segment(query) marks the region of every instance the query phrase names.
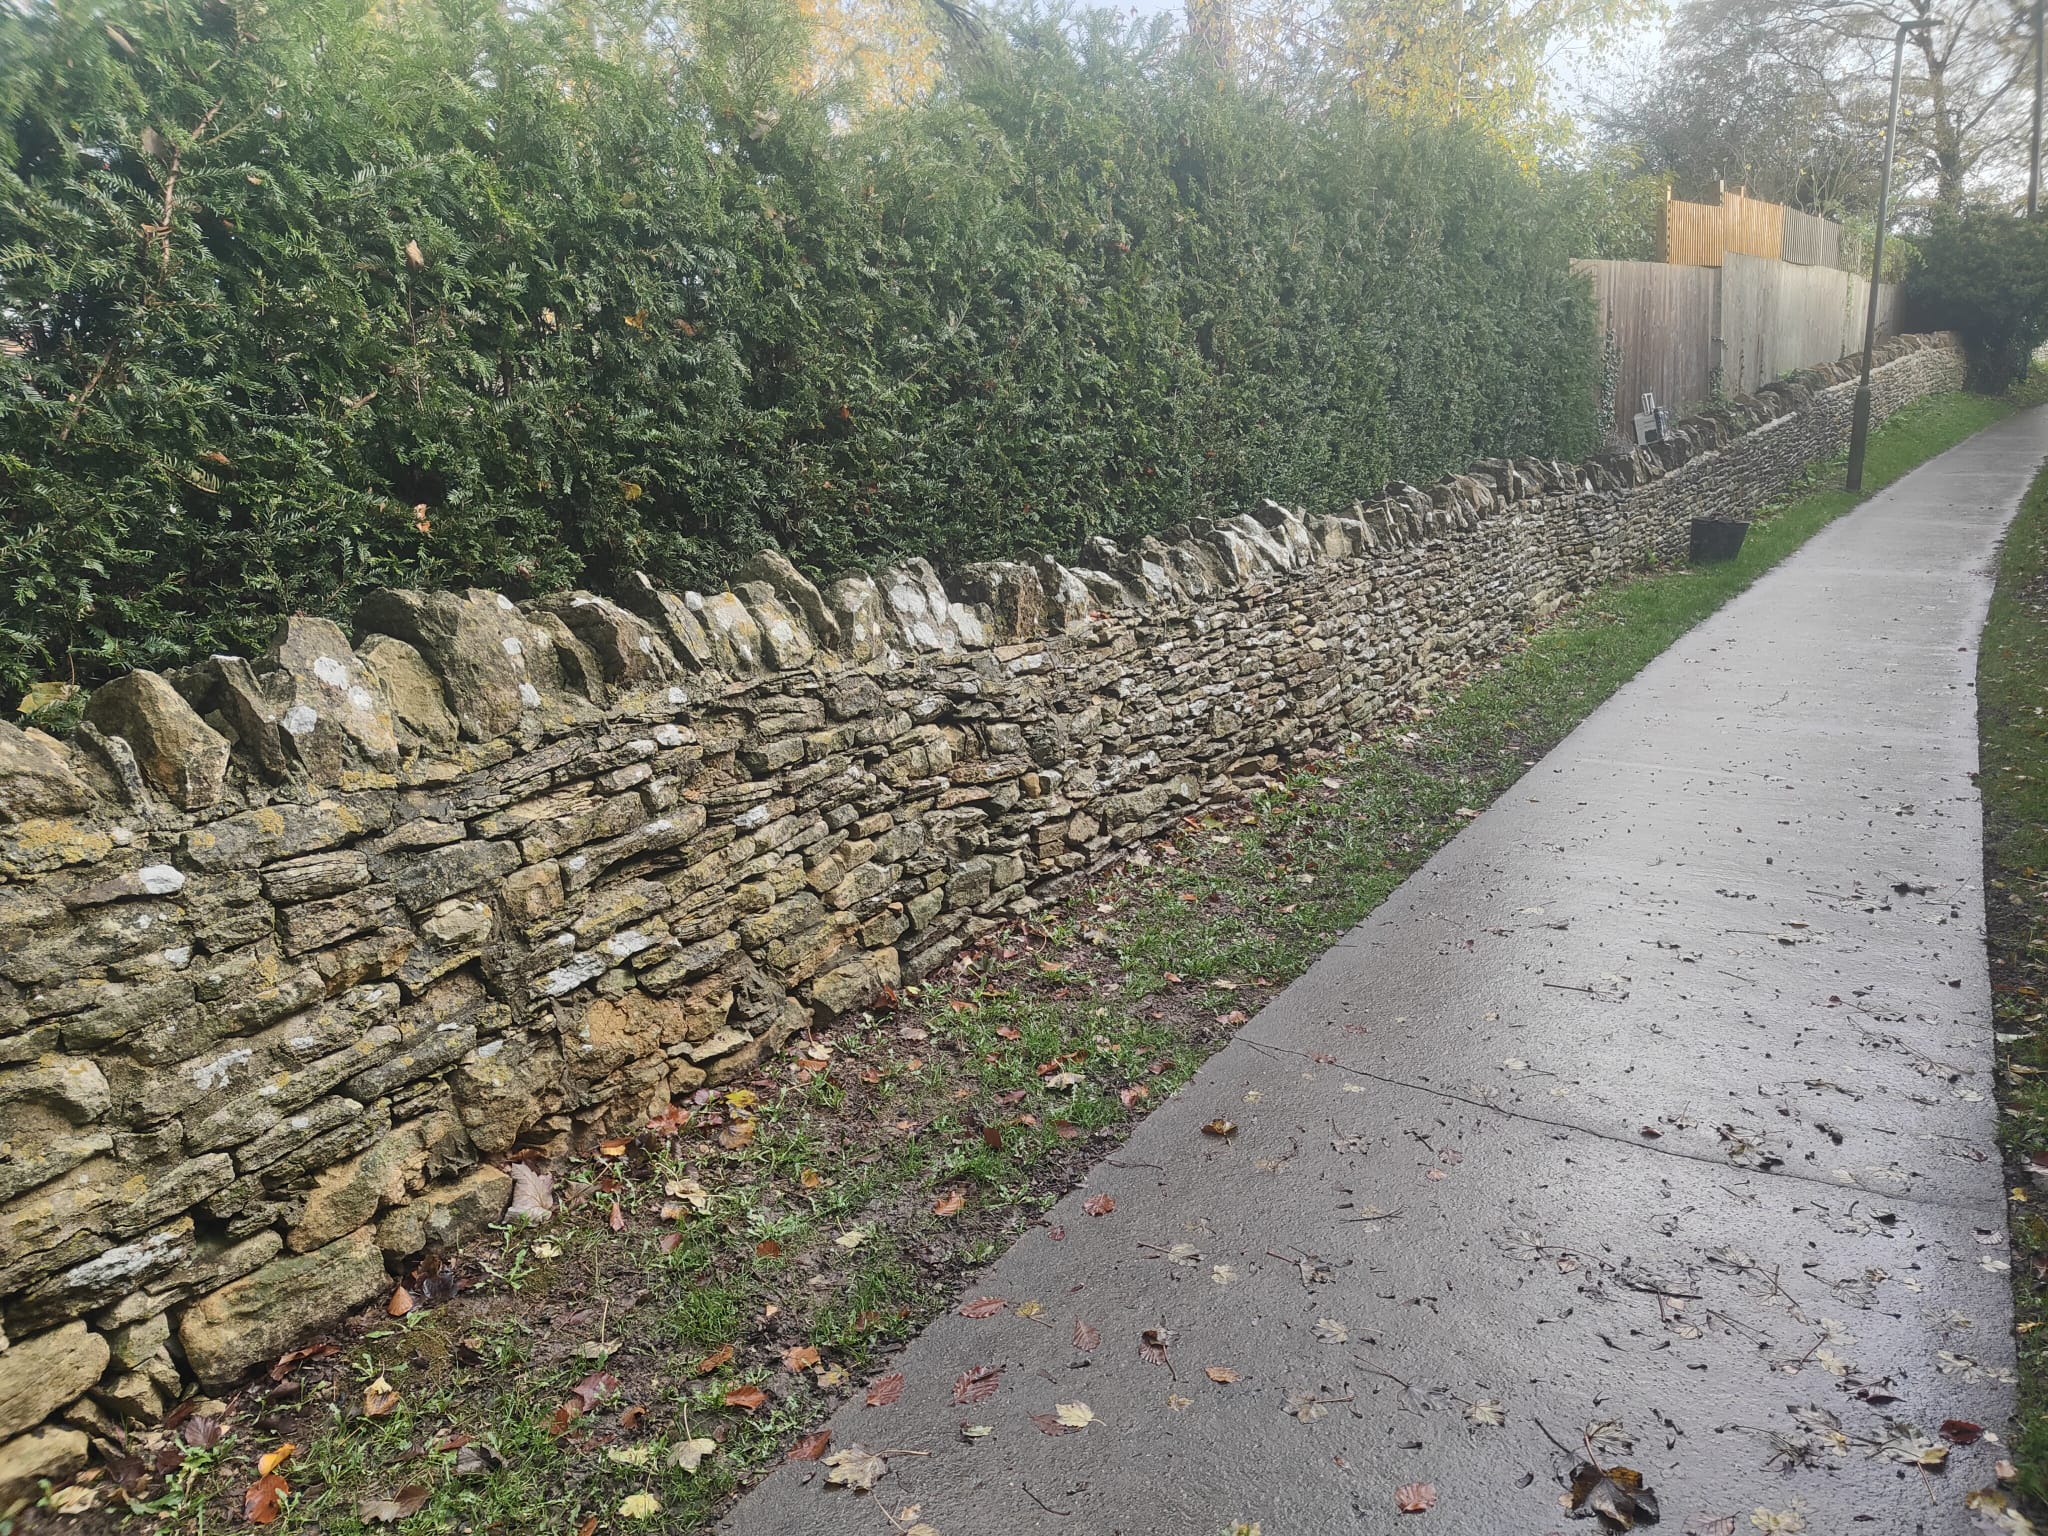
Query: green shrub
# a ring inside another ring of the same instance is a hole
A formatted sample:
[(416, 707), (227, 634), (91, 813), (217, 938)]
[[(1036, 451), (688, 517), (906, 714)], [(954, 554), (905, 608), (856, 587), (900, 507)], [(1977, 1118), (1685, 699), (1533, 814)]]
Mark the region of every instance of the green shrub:
[(786, 0), (707, 0), (680, 17), (609, 3), (505, 8), (491, 0), (120, 0), (102, 9), (33, 0), (0, 14), (0, 683), (75, 677), (262, 644), (278, 614), (348, 611), (374, 585), (606, 588), (641, 567), (676, 585), (711, 583), (758, 547), (776, 546), (819, 574), (915, 553), (949, 562), (1125, 538), (1273, 497), (1325, 507), (1496, 453), (1574, 454), (1592, 445), (1596, 357), (1569, 200), (1472, 131), (1389, 127), (1336, 91), (1268, 95), (1213, 78), (1162, 27), (1085, 12), (1022, 12), (954, 42), (944, 81), (924, 105), (854, 117), (785, 83), (806, 42)]
[(2026, 376), (2032, 354), (2048, 339), (2048, 223), (2028, 220), (1999, 211), (1975, 211), (1939, 220), (1919, 244), (1919, 264), (1907, 277), (1908, 322), (1916, 328), (1956, 330), (1968, 350), (1971, 388), (1998, 394)]

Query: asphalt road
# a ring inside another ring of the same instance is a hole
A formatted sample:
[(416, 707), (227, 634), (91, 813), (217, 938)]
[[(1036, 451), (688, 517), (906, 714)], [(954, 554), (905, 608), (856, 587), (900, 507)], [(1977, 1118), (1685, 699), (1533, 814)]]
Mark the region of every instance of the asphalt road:
[[(1029, 1533), (1308, 1533), (1584, 1531), (1559, 1503), (1578, 1460), (1639, 1470), (1671, 1532), (1947, 1533), (1969, 1529), (1963, 1495), (1991, 1482), (1997, 1443), (1952, 1448), (1939, 1471), (1917, 1464), (1948, 1419), (2003, 1429), (2013, 1394), (2004, 1201), (1997, 1155), (1974, 724), (1974, 658), (2000, 535), (2048, 447), (2048, 410), (1996, 426), (1921, 468), (1834, 526), (1651, 664), (1272, 1004), (965, 1294), (1007, 1301), (992, 1318), (944, 1317), (894, 1361), (906, 1388), (892, 1407), (847, 1406), (832, 1422), (834, 1453), (856, 1443), (890, 1454), (873, 1494), (832, 1487), (819, 1463), (785, 1464), (728, 1517), (727, 1532), (1025, 1536)], [(1001, 1369), (992, 1397), (955, 1405), (955, 1380), (981, 1366)]]

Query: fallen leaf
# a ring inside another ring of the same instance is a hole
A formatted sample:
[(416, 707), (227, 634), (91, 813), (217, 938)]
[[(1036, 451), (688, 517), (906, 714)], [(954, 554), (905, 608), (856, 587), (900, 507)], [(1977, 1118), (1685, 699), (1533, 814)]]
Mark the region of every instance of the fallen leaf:
[(1086, 1352), (1094, 1350), (1101, 1343), (1099, 1330), (1083, 1321), (1077, 1319), (1073, 1328), (1073, 1344), (1076, 1349)]
[(1095, 1194), (1083, 1202), (1083, 1209), (1087, 1214), (1098, 1217), (1108, 1215), (1116, 1209), (1115, 1199), (1107, 1194)]
[(964, 1304), (958, 1309), (961, 1316), (978, 1320), (990, 1318), (997, 1314), (1008, 1304), (1005, 1298), (984, 1296)]
[(600, 1157), (615, 1159), (625, 1156), (629, 1143), (624, 1138), (609, 1138), (600, 1143), (599, 1150)]
[(388, 1315), (395, 1318), (407, 1315), (414, 1309), (415, 1304), (413, 1296), (403, 1285), (396, 1286), (387, 1302), (386, 1310)]
[(1284, 1411), (1304, 1423), (1314, 1422), (1328, 1416), (1328, 1408), (1319, 1397), (1312, 1393), (1297, 1392), (1289, 1395), (1284, 1405)]
[(281, 1500), (289, 1491), (289, 1485), (284, 1478), (273, 1473), (260, 1477), (244, 1491), (244, 1518), (251, 1523), (262, 1525), (274, 1523), (282, 1513)]
[(791, 1346), (783, 1352), (782, 1361), (785, 1368), (796, 1373), (817, 1365), (820, 1361), (820, 1352), (814, 1345)]
[(902, 1398), (905, 1386), (905, 1376), (899, 1372), (882, 1376), (872, 1383), (865, 1399), (866, 1406), (871, 1407), (891, 1406)]
[(1314, 1332), (1320, 1341), (1332, 1344), (1342, 1344), (1348, 1341), (1348, 1330), (1344, 1324), (1328, 1318), (1320, 1318), (1314, 1325)]
[(1014, 1310), (1016, 1316), (1028, 1319), (1037, 1317), (1043, 1314), (1045, 1310), (1043, 1304), (1035, 1300), (1028, 1300), (1017, 1305)]
[(842, 1233), (834, 1239), (835, 1245), (843, 1249), (850, 1251), (858, 1248), (867, 1240), (868, 1234), (858, 1229), (854, 1229)]
[(798, 1439), (789, 1451), (787, 1459), (793, 1461), (816, 1461), (820, 1459), (829, 1445), (832, 1437), (830, 1429), (825, 1429), (808, 1434)]
[(684, 1202), (699, 1212), (707, 1210), (710, 1194), (699, 1181), (690, 1177), (677, 1177), (664, 1183), (664, 1191), (667, 1195)]
[(734, 1346), (730, 1343), (697, 1361), (695, 1368), (696, 1374), (702, 1375), (710, 1374), (730, 1363), (734, 1357)]
[(618, 1199), (614, 1198), (610, 1205), (608, 1220), (609, 1227), (614, 1232), (623, 1231), (626, 1225), (626, 1218), (621, 1204)]
[(802, 1189), (813, 1190), (821, 1187), (825, 1182), (822, 1175), (815, 1169), (806, 1168), (800, 1171), (797, 1181)]
[(1056, 1405), (1055, 1414), (1060, 1423), (1070, 1428), (1079, 1429), (1098, 1421), (1089, 1405), (1084, 1402), (1078, 1401)]
[(1168, 1365), (1167, 1350), (1172, 1337), (1166, 1329), (1155, 1327), (1142, 1330), (1140, 1334), (1140, 1354), (1155, 1364)]
[(1226, 1367), (1212, 1366), (1205, 1368), (1205, 1375), (1213, 1382), (1220, 1384), (1233, 1384), (1239, 1379), (1235, 1371)]
[(491, 1446), (480, 1443), (465, 1443), (458, 1448), (452, 1474), (459, 1478), (483, 1475), (498, 1471), (503, 1467), (503, 1459)]
[(362, 1499), (358, 1507), (359, 1518), (368, 1523), (395, 1524), (416, 1514), (428, 1501), (430, 1490), (425, 1485), (411, 1484), (401, 1488), (388, 1499)]
[(641, 1492), (627, 1496), (618, 1507), (617, 1512), (622, 1518), (638, 1520), (648, 1519), (661, 1512), (663, 1506), (658, 1498), (650, 1492)]
[(401, 1394), (380, 1374), (364, 1392), (362, 1415), (369, 1418), (387, 1418), (399, 1405)]
[(594, 1536), (599, 1523), (599, 1516), (593, 1514), (585, 1519), (583, 1523), (578, 1527), (577, 1536)]
[(509, 1165), (508, 1171), (513, 1181), (513, 1192), (506, 1211), (507, 1218), (514, 1221), (537, 1223), (548, 1221), (554, 1213), (553, 1176), (549, 1171), (536, 1169), (527, 1164), (515, 1162)]
[(951, 1401), (956, 1406), (979, 1403), (995, 1395), (1001, 1376), (1001, 1368), (992, 1366), (978, 1366), (962, 1373), (955, 1381)]
[(756, 1244), (755, 1252), (757, 1257), (764, 1258), (776, 1258), (781, 1256), (783, 1250), (780, 1241), (773, 1239), (764, 1239)]
[(1212, 1282), (1218, 1285), (1228, 1285), (1234, 1282), (1238, 1277), (1238, 1272), (1230, 1264), (1219, 1264), (1212, 1267), (1211, 1276)]
[(1735, 1529), (1735, 1515), (1719, 1516), (1700, 1514), (1688, 1521), (1682, 1536), (1733, 1536)]
[(260, 1457), (257, 1466), (259, 1476), (267, 1476), (278, 1471), (292, 1458), (296, 1451), (296, 1445), (291, 1442), (284, 1442), (276, 1448)]
[(1173, 1244), (1162, 1256), (1173, 1264), (1184, 1267), (1191, 1267), (1201, 1259), (1202, 1255), (1194, 1245), (1184, 1242)]
[(1238, 1129), (1237, 1125), (1227, 1119), (1219, 1117), (1204, 1124), (1201, 1128), (1202, 1133), (1207, 1135), (1226, 1138), (1235, 1135)]
[(1466, 1416), (1473, 1424), (1499, 1426), (1506, 1423), (1504, 1408), (1499, 1400), (1491, 1398), (1483, 1398), (1473, 1402), (1467, 1409)]
[(856, 1443), (826, 1458), (824, 1463), (828, 1469), (827, 1483), (857, 1490), (872, 1491), (877, 1481), (888, 1472), (888, 1464), (885, 1458)]
[(1586, 1461), (1575, 1468), (1568, 1497), (1568, 1508), (1575, 1514), (1589, 1513), (1599, 1516), (1612, 1529), (1625, 1532), (1634, 1529), (1637, 1523), (1655, 1524), (1659, 1517), (1658, 1503), (1653, 1490), (1645, 1486), (1640, 1472), (1623, 1466), (1604, 1468)]
[(1033, 1412), (1028, 1415), (1029, 1419), (1045, 1435), (1057, 1437), (1071, 1432), (1069, 1426), (1063, 1425), (1054, 1414)]
[(759, 1385), (743, 1384), (730, 1387), (726, 1392), (723, 1400), (726, 1406), (740, 1409), (751, 1414), (766, 1405), (768, 1398), (766, 1393)]
[(950, 1216), (959, 1213), (964, 1207), (966, 1200), (965, 1191), (954, 1189), (941, 1196), (932, 1206), (932, 1214), (940, 1216)]
[(1982, 1426), (1970, 1421), (1951, 1419), (1941, 1422), (1938, 1432), (1943, 1439), (1957, 1446), (1967, 1446), (1975, 1443), (1982, 1438), (1984, 1432)]
[[(670, 1450), (666, 1459), (671, 1468), (687, 1474), (697, 1471), (704, 1457), (716, 1451), (718, 1442), (709, 1438), (699, 1437), (677, 1442)], [(825, 1438), (830, 1439), (827, 1431)]]
[(1433, 1507), (1437, 1500), (1437, 1492), (1434, 1485), (1426, 1483), (1411, 1483), (1395, 1489), (1395, 1501), (1400, 1513), (1409, 1514), (1426, 1512)]
[(994, 1433), (994, 1426), (988, 1425), (976, 1425), (962, 1424), (961, 1429), (962, 1438), (971, 1442), (986, 1438)]
[(652, 1453), (649, 1447), (643, 1445), (627, 1447), (611, 1447), (606, 1451), (607, 1459), (618, 1464), (637, 1467), (646, 1467), (650, 1462)]

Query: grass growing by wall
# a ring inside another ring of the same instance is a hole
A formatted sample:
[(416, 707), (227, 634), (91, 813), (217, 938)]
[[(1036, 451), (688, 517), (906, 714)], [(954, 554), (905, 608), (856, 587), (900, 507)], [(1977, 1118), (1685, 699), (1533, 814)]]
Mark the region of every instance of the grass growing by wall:
[[(953, 1300), (966, 1275), (996, 1255), (1256, 1011), (1577, 724), (1671, 642), (1853, 505), (1831, 466), (1809, 491), (1760, 519), (1735, 563), (1652, 573), (1591, 592), (1560, 620), (1407, 722), (1186, 823), (1057, 907), (992, 937), (976, 952), (827, 1039), (806, 1040), (762, 1078), (712, 1095), (681, 1134), (642, 1137), (563, 1170), (568, 1206), (553, 1224), (470, 1249), (450, 1272), (408, 1276), (420, 1306), (358, 1326), (331, 1358), (304, 1360), (274, 1388), (207, 1409), (229, 1432), (210, 1448), (183, 1445), (175, 1471), (133, 1474), (134, 1503), (180, 1536), (237, 1522), (260, 1455), (294, 1444), (279, 1531), (370, 1536), (384, 1503), (415, 1503), (411, 1528), (570, 1532), (643, 1493), (659, 1501), (661, 1530), (696, 1531), (848, 1393), (865, 1391), (894, 1347)], [(2007, 413), (2009, 402), (1945, 395), (1905, 410), (1873, 437), (1866, 479), (1873, 489)], [(106, 1482), (100, 1510), (81, 1519), (31, 1515), (32, 1529), (81, 1533), (113, 1519)], [(565, 1420), (562, 1407), (601, 1371), (615, 1379)], [(675, 1449), (701, 1439), (714, 1445), (686, 1470)]]
[(2019, 1376), (2013, 1447), (2019, 1497), (2037, 1519), (2048, 1512), (2048, 714), (2048, 470), (2032, 486), (2006, 537), (1979, 657), (1978, 690), (1981, 789), (1985, 827), (1985, 894), (1999, 1060), (2002, 1139), (2012, 1194), (2009, 1209)]

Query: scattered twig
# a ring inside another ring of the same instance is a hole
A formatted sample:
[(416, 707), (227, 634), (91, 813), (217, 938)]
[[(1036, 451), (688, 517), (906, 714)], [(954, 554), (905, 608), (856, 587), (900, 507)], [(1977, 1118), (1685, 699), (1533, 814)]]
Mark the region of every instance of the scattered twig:
[(1060, 1518), (1070, 1518), (1074, 1511), (1057, 1509), (1048, 1504), (1033, 1491), (1027, 1482), (1022, 1482), (1021, 1486), (1028, 1496), (1042, 1509)]

